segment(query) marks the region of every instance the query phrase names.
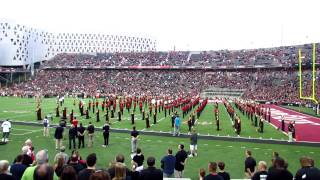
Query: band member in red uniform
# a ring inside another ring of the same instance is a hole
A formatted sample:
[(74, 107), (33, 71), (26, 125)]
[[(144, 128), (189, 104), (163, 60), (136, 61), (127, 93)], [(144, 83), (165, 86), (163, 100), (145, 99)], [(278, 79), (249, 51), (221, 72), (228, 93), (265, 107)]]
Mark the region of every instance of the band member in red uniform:
[(148, 113), (146, 116), (146, 128), (150, 128), (149, 115)]
[(88, 119), (90, 118), (89, 115), (89, 106), (86, 110), (85, 115), (87, 116), (84, 118)]
[(124, 104), (121, 102), (120, 105), (120, 109), (122, 116), (123, 114)]
[(143, 108), (142, 113), (142, 120), (145, 120), (145, 112)]
[(100, 122), (100, 111), (101, 110), (97, 109), (96, 116), (96, 122)]
[(63, 112), (63, 117), (61, 118), (66, 119), (67, 119), (67, 108), (65, 106)]
[(108, 124), (109, 122), (109, 110), (107, 108), (105, 115), (104, 114), (105, 120)]
[(72, 108), (69, 118), (70, 118), (70, 122), (71, 124), (74, 118), (74, 113)]
[(188, 121), (187, 120), (188, 128), (188, 133), (190, 134), (191, 133), (192, 123), (192, 119), (190, 114)]
[(142, 112), (142, 102), (140, 100), (139, 106), (141, 114)]
[(114, 109), (111, 109), (111, 118), (114, 118)]
[(121, 121), (121, 113), (122, 112), (118, 111), (118, 121)]
[(105, 101), (103, 101), (101, 105), (102, 109), (103, 112), (105, 109)]
[(153, 115), (153, 123), (156, 124), (157, 122), (157, 115), (156, 111)]
[(241, 128), (241, 121), (239, 117), (237, 116), (236, 118), (235, 129), (238, 136), (240, 136)]
[(78, 122), (79, 122), (75, 116), (74, 119), (72, 121), (73, 126), (76, 128), (77, 128)]
[(272, 109), (268, 108), (268, 120), (269, 124), (271, 120), (271, 110)]
[(37, 116), (37, 120), (42, 120), (41, 113), (41, 108), (39, 103), (37, 106), (36, 112)]
[(195, 124), (195, 112), (193, 112), (192, 115), (192, 126), (196, 125)]
[(99, 103), (97, 99), (95, 103), (97, 110), (99, 106)]
[(93, 102), (92, 108), (92, 112), (93, 114), (97, 111), (95, 111), (95, 106)]
[(56, 111), (56, 117), (60, 117), (60, 115), (59, 112), (60, 114), (59, 110), (60, 112), (59, 108), (59, 104), (57, 104)]
[(134, 112), (132, 110), (131, 115), (131, 124), (132, 124), (136, 123), (133, 121), (135, 120), (134, 117)]
[(220, 129), (220, 125), (219, 114), (217, 111), (216, 117), (216, 121), (217, 131), (221, 130)]
[(90, 99), (88, 105), (88, 110), (91, 111), (91, 109), (92, 103)]
[(149, 113), (151, 116), (152, 112), (152, 104), (149, 104)]
[(263, 133), (264, 126), (264, 122), (262, 121), (264, 121), (262, 116), (260, 116), (259, 127), (258, 132)]

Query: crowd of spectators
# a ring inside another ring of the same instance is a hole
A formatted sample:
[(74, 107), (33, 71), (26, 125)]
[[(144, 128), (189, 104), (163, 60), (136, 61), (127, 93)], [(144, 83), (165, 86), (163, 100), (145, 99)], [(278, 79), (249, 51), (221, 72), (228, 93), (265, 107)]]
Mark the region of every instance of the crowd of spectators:
[[(163, 154), (161, 161), (161, 168), (156, 168), (156, 161), (160, 161), (152, 156), (148, 156), (145, 161), (140, 148), (140, 152), (133, 156), (130, 156), (129, 161), (125, 162), (125, 156), (120, 153), (116, 155), (114, 161), (107, 163), (107, 167), (98, 167), (99, 157), (94, 153), (89, 154), (84, 160), (78, 150), (72, 150), (70, 156), (64, 152), (58, 152), (55, 156), (53, 164), (49, 162), (49, 151), (41, 149), (35, 154), (35, 148), (31, 141), (31, 145), (26, 143), (22, 148), (22, 153), (17, 155), (15, 159), (11, 162), (4, 160), (0, 160), (0, 178), (8, 180), (30, 180), (35, 179), (58, 180), (151, 180), (161, 180), (165, 177), (169, 177), (184, 178), (185, 167), (188, 166), (187, 161), (190, 157), (185, 149), (183, 144), (179, 144), (178, 148), (175, 155), (170, 147), (167, 151), (167, 154)], [(303, 179), (316, 180), (320, 178), (320, 171), (315, 165), (314, 160), (306, 156), (300, 157), (300, 168), (293, 175), (288, 169), (288, 162), (280, 156), (278, 152), (273, 152), (269, 168), (266, 161), (260, 161), (257, 163), (251, 151), (246, 149), (244, 160), (244, 177), (253, 180), (291, 180), (295, 179), (298, 180)], [(226, 169), (226, 164), (221, 161), (210, 161), (208, 164), (208, 171), (204, 168), (200, 168), (198, 172), (194, 169), (194, 176), (198, 176), (198, 180), (230, 180), (232, 173)], [(32, 152), (28, 154), (24, 153), (25, 150)], [(31, 160), (26, 163), (26, 158)], [(32, 153), (36, 155), (33, 158)]]
[[(96, 55), (76, 54), (59, 54), (49, 61), (43, 64), (48, 67), (64, 66), (131, 66), (167, 66), (165, 65), (174, 66), (209, 66), (218, 67), (225, 66), (229, 67), (240, 66), (252, 66), (256, 65), (275, 66), (282, 66), (289, 67), (298, 62), (298, 49), (302, 49), (303, 62), (311, 62), (312, 56), (312, 44), (304, 44), (306, 45), (288, 46), (269, 48), (253, 49), (243, 50), (228, 50), (206, 51), (199, 52), (181, 51), (157, 52), (140, 52), (118, 53), (120, 52), (112, 53), (97, 53)], [(320, 44), (317, 44), (317, 59), (320, 59)]]
[[(243, 90), (243, 97), (249, 99), (283, 102), (303, 102), (299, 97), (299, 85), (298, 70), (290, 66), (296, 62), (298, 58), (298, 49), (301, 48), (303, 55), (303, 62), (309, 62), (312, 58), (312, 44), (272, 48), (241, 50), (228, 50), (196, 52), (182, 51), (160, 52), (110, 53), (99, 53), (95, 55), (75, 54), (60, 54), (56, 56), (51, 60), (44, 63), (41, 67), (52, 67), (40, 69), (33, 78), (26, 82), (15, 84), (8, 88), (0, 88), (0, 95), (10, 95), (23, 96), (39, 94), (51, 96), (65, 94), (82, 94), (93, 95), (97, 93), (105, 94), (130, 95), (174, 96), (184, 94), (198, 94), (209, 87), (219, 88), (238, 89)], [(190, 70), (164, 69), (152, 70), (152, 68), (142, 70), (137, 68), (117, 69), (111, 69), (106, 70), (104, 66), (168, 66), (222, 66), (227, 67), (237, 65), (264, 65), (268, 66), (277, 65), (287, 66), (280, 69), (272, 68), (270, 70), (250, 69), (230, 69), (212, 70), (198, 69)], [(307, 71), (303, 73), (304, 80), (303, 83), (303, 95), (309, 97), (312, 91), (311, 81), (311, 72)], [(319, 44), (317, 44), (317, 58), (320, 59), (320, 51)], [(317, 97), (319, 97), (320, 90), (320, 86), (316, 86)], [(316, 83), (319, 84), (319, 68)], [(68, 66), (78, 66), (78, 68), (71, 68)]]
[(35, 78), (23, 83), (13, 85), (10, 89), (5, 90), (8, 95), (15, 95), (22, 96), (39, 94), (51, 96), (69, 93), (67, 94), (78, 94), (83, 93), (89, 95), (95, 95), (96, 93), (105, 94), (128, 95), (150, 95), (155, 96), (183, 94), (195, 94), (201, 91), (202, 83), (202, 72), (194, 71), (180, 71), (156, 70), (138, 71), (124, 70), (126, 71), (118, 70), (112, 70), (108, 71), (102, 70), (41, 70)]
[[(63, 70), (54, 69), (50, 70), (42, 70), (31, 80), (5, 88), (0, 89), (0, 95), (26, 96), (29, 95), (33, 96), (39, 94), (50, 96), (66, 94), (84, 94), (92, 96), (98, 93), (105, 95), (113, 94), (118, 95), (132, 95), (137, 96), (141, 95), (158, 96), (196, 95), (209, 88), (223, 88), (241, 90), (244, 92), (242, 96), (247, 99), (294, 103), (298, 103), (303, 101), (299, 98), (299, 80), (298, 71), (293, 69), (271, 70), (219, 71), (189, 70), (105, 70), (71, 69)], [(312, 75), (311, 71), (303, 71), (303, 96), (311, 96), (312, 90)], [(317, 97), (320, 97), (320, 87), (316, 85), (316, 89)], [(319, 82), (319, 68), (316, 81)]]

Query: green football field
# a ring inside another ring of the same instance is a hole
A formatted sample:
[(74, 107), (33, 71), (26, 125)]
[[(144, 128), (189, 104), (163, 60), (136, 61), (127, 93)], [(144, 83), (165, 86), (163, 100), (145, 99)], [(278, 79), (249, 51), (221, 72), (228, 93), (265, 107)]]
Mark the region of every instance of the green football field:
[[(223, 160), (226, 164), (226, 170), (230, 172), (232, 178), (243, 178), (244, 161), (245, 157), (244, 152), (246, 149), (250, 149), (257, 161), (264, 160), (270, 165), (272, 151), (276, 151), (289, 162), (289, 169), (294, 174), (299, 167), (299, 157), (305, 155), (310, 156), (315, 159), (316, 166), (320, 160), (320, 149), (316, 147), (271, 144), (240, 142), (209, 140), (205, 140), (199, 139), (198, 146), (199, 152), (199, 156), (194, 158), (189, 158), (187, 164), (184, 176), (193, 179), (198, 179), (198, 171), (201, 167), (207, 169), (207, 162)], [(10, 137), (10, 142), (6, 145), (0, 146), (0, 159), (6, 159), (10, 161), (19, 153), (23, 144), (26, 139), (31, 138), (34, 144), (36, 151), (40, 149), (48, 149), (50, 154), (50, 162), (53, 163), (53, 159), (55, 152), (55, 143), (53, 137), (54, 129), (50, 129), (51, 137), (42, 137), (42, 127), (37, 127), (13, 124), (13, 128)], [(80, 149), (83, 159), (90, 153), (95, 152), (98, 156), (98, 167), (105, 169), (114, 158), (116, 154), (121, 153), (125, 155), (127, 164), (130, 164), (130, 135), (125, 133), (111, 133), (110, 138), (110, 145), (107, 149), (102, 147), (102, 133), (97, 131), (94, 147), (90, 148)], [(0, 100), (1, 104), (0, 109), (0, 119), (10, 119), (14, 121), (36, 122), (36, 104), (34, 99), (30, 98), (24, 98), (2, 97)], [(170, 147), (176, 152), (178, 144), (182, 143), (186, 145), (186, 150), (189, 149), (189, 138), (164, 137), (145, 135), (141, 135), (139, 145), (146, 157), (151, 155), (156, 157), (157, 161), (157, 167), (160, 167), (160, 160), (166, 153), (166, 149)], [(221, 124), (222, 131), (217, 131), (213, 120), (213, 105), (209, 104), (204, 110), (196, 125), (197, 130), (200, 134), (207, 135), (207, 134), (216, 135), (235, 136), (230, 120), (223, 105), (219, 105)], [(251, 127), (251, 122), (241, 115), (242, 121), (242, 128), (241, 137), (284, 139), (288, 138), (269, 124), (265, 124), (265, 133), (262, 134), (257, 132), (255, 127)], [(155, 131), (172, 132), (170, 115), (164, 118), (164, 113), (159, 113), (158, 124), (152, 126), (149, 130)], [(117, 122), (117, 117), (111, 120), (111, 128), (131, 129), (132, 125), (126, 110), (122, 122)], [(49, 114), (55, 115), (55, 98), (42, 99), (42, 107), (44, 115)], [(136, 125), (139, 130), (145, 130), (145, 121), (140, 120), (141, 114), (137, 109), (136, 116)], [(78, 106), (73, 107), (73, 99), (66, 99), (65, 105), (68, 109), (68, 114), (70, 113), (70, 109), (74, 108), (75, 114), (79, 114)], [(95, 123), (95, 118), (91, 111), (92, 120), (87, 120), (81, 117), (80, 121), (86, 124), (91, 121), (98, 127), (102, 126), (104, 122), (102, 115), (99, 123)], [(182, 132), (187, 133), (187, 124), (182, 125)], [(55, 118), (51, 124), (57, 124), (59, 119)], [(67, 140), (63, 143), (67, 147)], [(70, 154), (70, 149), (66, 152)], [(151, 118), (151, 125), (153, 121)]]
[[(13, 121), (18, 120), (16, 121), (36, 122), (36, 104), (35, 99), (31, 98), (0, 97), (1, 104), (0, 109), (0, 119), (9, 119)], [(220, 128), (223, 130), (217, 131), (214, 119), (213, 108), (214, 108), (212, 104), (208, 104), (202, 113), (196, 124), (196, 128), (199, 133), (205, 135), (234, 136), (236, 135), (232, 126), (232, 122), (229, 117), (226, 110), (222, 104), (219, 104), (220, 120)], [(251, 138), (280, 139), (287, 139), (287, 137), (281, 132), (277, 130), (272, 126), (266, 123), (265, 122), (264, 133), (258, 133), (257, 128), (252, 126), (249, 120), (237, 111), (242, 121), (242, 126), (241, 137)], [(157, 124), (153, 125), (153, 116), (150, 117), (151, 128), (146, 129), (145, 121), (141, 120), (142, 116), (137, 106), (135, 114), (135, 125), (139, 131), (140, 130), (170, 132), (172, 131), (171, 124), (171, 117), (168, 113), (166, 119), (163, 111), (158, 113)], [(96, 118), (91, 109), (90, 116), (90, 120), (80, 116), (80, 113), (78, 107), (78, 100), (76, 100), (76, 106), (73, 105), (73, 98), (66, 98), (65, 103), (62, 107), (67, 107), (67, 114), (69, 115), (72, 108), (79, 121), (85, 125), (90, 122), (94, 123), (95, 127), (102, 127), (105, 121), (102, 113), (100, 113), (100, 122), (96, 122)], [(50, 114), (53, 118), (53, 122), (49, 124), (58, 124), (59, 118), (55, 118), (56, 98), (43, 98), (41, 105), (43, 117)], [(115, 118), (111, 119), (111, 128), (132, 129), (130, 114), (125, 109), (122, 117), (122, 121), (118, 122), (117, 113), (115, 113)], [(183, 124), (180, 131), (187, 134), (188, 131), (187, 121), (188, 117), (183, 118)], [(176, 109), (180, 115), (182, 119), (182, 112), (180, 109)], [(89, 99), (85, 99), (85, 107), (87, 106)], [(62, 108), (60, 108), (60, 116), (62, 116)], [(145, 111), (148, 112), (148, 107), (145, 107)], [(101, 104), (102, 99), (100, 101)]]

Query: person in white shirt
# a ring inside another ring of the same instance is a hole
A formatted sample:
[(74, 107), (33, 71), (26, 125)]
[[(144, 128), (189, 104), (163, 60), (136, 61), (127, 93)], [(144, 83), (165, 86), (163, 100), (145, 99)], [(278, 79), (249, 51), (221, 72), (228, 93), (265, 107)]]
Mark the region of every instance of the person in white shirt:
[(9, 135), (11, 127), (11, 124), (7, 118), (2, 124), (1, 127), (3, 132), (3, 136), (2, 141), (4, 142), (8, 142)]
[(48, 138), (49, 134), (49, 119), (47, 117), (46, 115), (43, 121), (43, 125), (44, 127), (43, 132), (43, 136), (47, 136)]

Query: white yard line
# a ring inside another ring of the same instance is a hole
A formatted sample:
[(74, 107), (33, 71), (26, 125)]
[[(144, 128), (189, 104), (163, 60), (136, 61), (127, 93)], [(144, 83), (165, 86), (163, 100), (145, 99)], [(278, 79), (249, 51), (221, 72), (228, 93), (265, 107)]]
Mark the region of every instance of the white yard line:
[(25, 133), (16, 134), (14, 133), (10, 133), (11, 135), (22, 136), (30, 134), (37, 132), (40, 132), (44, 130), (40, 129), (38, 130), (32, 130), (34, 131), (29, 130)]
[(277, 107), (281, 109), (282, 109), (293, 112), (294, 113), (300, 114), (301, 115), (306, 116), (310, 118), (314, 118), (320, 120), (320, 118), (319, 117), (315, 117), (307, 114), (302, 113), (289, 109), (278, 106), (275, 107)]

